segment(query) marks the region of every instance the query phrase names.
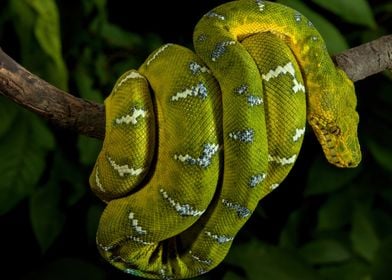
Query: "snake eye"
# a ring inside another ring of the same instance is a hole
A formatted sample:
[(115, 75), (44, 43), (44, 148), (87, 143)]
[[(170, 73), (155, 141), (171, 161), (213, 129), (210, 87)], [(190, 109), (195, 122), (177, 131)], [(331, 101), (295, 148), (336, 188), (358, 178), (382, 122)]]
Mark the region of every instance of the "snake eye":
[(337, 126), (331, 126), (328, 130), (330, 131), (328, 132), (337, 136), (340, 135), (341, 131), (339, 127)]

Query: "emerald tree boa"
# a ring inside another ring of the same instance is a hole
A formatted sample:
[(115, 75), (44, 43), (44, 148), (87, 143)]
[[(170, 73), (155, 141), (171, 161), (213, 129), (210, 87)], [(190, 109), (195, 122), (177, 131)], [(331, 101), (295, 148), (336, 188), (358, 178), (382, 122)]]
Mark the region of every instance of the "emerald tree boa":
[(354, 167), (359, 163), (361, 155), (357, 137), (358, 115), (355, 110), (356, 100), (353, 84), (342, 70), (336, 68), (330, 58), (322, 38), (310, 21), (298, 12), (279, 4), (257, 0), (243, 0), (225, 3), (204, 15), (195, 28), (194, 35), (195, 52), (175, 44), (167, 44), (152, 53), (138, 71), (131, 70), (121, 76), (106, 101), (106, 133), (103, 145), (90, 179), (91, 188), (107, 205), (101, 217), (97, 234), (97, 246), (103, 257), (116, 267), (128, 273), (142, 277), (168, 279), (193, 277), (211, 270), (224, 259), (236, 234), (251, 215), (260, 200), (282, 182), (297, 159), (301, 146), (307, 120), (313, 129), (329, 162), (340, 167)]

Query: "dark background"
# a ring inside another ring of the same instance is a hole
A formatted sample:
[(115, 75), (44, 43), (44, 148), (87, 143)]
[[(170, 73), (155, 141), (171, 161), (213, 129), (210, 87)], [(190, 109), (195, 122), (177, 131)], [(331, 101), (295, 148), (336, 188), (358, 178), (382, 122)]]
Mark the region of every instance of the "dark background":
[[(359, 131), (364, 160), (357, 169), (343, 170), (328, 165), (314, 136), (308, 129), (300, 156), (293, 170), (282, 185), (263, 200), (249, 221), (238, 235), (225, 262), (201, 279), (392, 279), (392, 183), (391, 116), (392, 92), (391, 73), (384, 72), (356, 83), (359, 111), (361, 120)], [(89, 190), (88, 178), (101, 143), (51, 125), (0, 96), (0, 238), (2, 246), (0, 267), (5, 279), (131, 279), (101, 259), (95, 247), (95, 232), (103, 205)], [(168, 1), (129, 1), (128, 7), (121, 1), (88, 0), (84, 1), (2, 0), (0, 4), (0, 47), (30, 71), (77, 96), (100, 102), (108, 95), (114, 82), (126, 69), (138, 67), (153, 50), (163, 43), (171, 42), (191, 47), (192, 30), (200, 16), (223, 1), (202, 1), (190, 0), (179, 3)], [(391, 33), (392, 5), (389, 1), (363, 1), (350, 1), (345, 6), (339, 1), (285, 1), (308, 16), (323, 35), (332, 54)]]

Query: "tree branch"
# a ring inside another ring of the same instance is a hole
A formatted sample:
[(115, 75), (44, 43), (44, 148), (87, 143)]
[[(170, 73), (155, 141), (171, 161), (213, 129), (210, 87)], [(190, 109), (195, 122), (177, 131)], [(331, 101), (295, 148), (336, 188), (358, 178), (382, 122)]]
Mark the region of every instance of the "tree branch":
[[(103, 139), (105, 127), (105, 117), (103, 105), (78, 98), (70, 94), (56, 88), (28, 71), (16, 62), (0, 49), (0, 93), (17, 103), (38, 114), (57, 125), (64, 128), (76, 131), (81, 134), (96, 138)], [(348, 50), (335, 56), (334, 60), (337, 66), (343, 69), (354, 82), (388, 69), (392, 70), (392, 35), (388, 35), (373, 41)]]

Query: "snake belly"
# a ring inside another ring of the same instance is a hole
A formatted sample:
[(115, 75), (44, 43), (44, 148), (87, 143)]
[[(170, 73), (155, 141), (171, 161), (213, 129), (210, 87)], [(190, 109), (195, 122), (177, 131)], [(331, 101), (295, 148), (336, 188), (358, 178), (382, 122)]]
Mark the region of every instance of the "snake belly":
[(138, 71), (132, 70), (122, 75), (105, 101), (106, 113), (106, 133), (103, 145), (89, 180), (92, 189), (107, 205), (101, 217), (97, 233), (97, 245), (102, 256), (113, 265), (127, 273), (146, 278), (178, 279), (193, 277), (209, 271), (224, 259), (235, 236), (251, 215), (260, 200), (282, 182), (294, 164), (302, 144), (307, 113), (318, 110), (306, 102), (313, 91), (329, 73), (336, 76), (336, 71), (318, 32), (306, 18), (288, 7), (264, 1), (243, 0), (224, 4), (206, 14), (197, 24), (194, 34), (195, 53), (181, 46), (169, 44), (163, 46), (150, 55)]

